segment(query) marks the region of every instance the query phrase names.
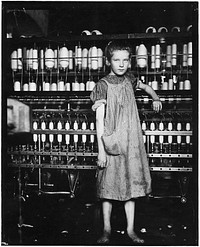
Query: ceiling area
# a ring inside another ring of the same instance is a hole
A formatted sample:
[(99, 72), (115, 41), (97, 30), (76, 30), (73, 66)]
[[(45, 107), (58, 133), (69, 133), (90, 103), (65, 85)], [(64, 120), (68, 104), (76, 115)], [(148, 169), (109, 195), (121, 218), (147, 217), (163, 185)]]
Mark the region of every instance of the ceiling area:
[(11, 32), (17, 36), (54, 36), (75, 35), (79, 35), (83, 30), (87, 30), (91, 31), (96, 29), (100, 31), (104, 34), (125, 33), (145, 32), (147, 27), (152, 26), (157, 29), (162, 26), (166, 27), (169, 31), (173, 26), (179, 26), (183, 31), (189, 25), (193, 24), (196, 20), (195, 17), (198, 10), (198, 2), (129, 2), (114, 2), (110, 1), (106, 2), (76, 2), (78, 1), (68, 2), (51, 1), (41, 2), (37, 1), (31, 2), (27, 1), (23, 2), (6, 1), (2, 3), (3, 17), (3, 27), (5, 28), (5, 32)]

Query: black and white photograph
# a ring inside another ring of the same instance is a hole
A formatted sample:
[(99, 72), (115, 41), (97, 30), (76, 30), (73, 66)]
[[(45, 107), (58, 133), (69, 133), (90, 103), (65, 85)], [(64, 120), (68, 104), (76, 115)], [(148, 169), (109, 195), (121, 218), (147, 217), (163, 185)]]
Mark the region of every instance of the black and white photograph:
[(1, 245), (28, 246), (158, 246), (199, 246), (199, 216), (198, 159), (199, 67), (198, 60), (199, 50), (198, 41), (199, 1), (1, 1), (1, 190)]

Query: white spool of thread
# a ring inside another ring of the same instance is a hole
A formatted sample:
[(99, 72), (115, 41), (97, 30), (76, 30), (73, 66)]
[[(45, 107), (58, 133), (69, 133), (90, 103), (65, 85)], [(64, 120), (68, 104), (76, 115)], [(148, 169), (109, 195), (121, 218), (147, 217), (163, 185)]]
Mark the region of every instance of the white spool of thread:
[(177, 130), (180, 131), (181, 131), (182, 127), (182, 125), (179, 121), (177, 124)]
[(51, 85), (51, 91), (57, 91), (57, 83), (53, 82)]
[(145, 32), (148, 33), (156, 33), (156, 28), (150, 26), (150, 27), (147, 28)]
[(70, 130), (70, 123), (67, 121), (65, 124), (65, 128), (66, 130)]
[(91, 91), (89, 90), (90, 86), (90, 81), (87, 81), (86, 84), (86, 91)]
[(45, 82), (44, 85), (44, 86), (43, 90), (46, 91), (50, 91), (50, 83), (49, 82)]
[(191, 84), (190, 79), (189, 81), (188, 79), (184, 81), (184, 90), (191, 90)]
[(187, 62), (188, 66), (192, 66), (192, 54), (193, 56), (192, 51), (192, 42), (189, 42), (188, 45), (188, 58)]
[[(68, 134), (65, 135), (65, 140), (66, 144), (69, 144), (70, 142), (70, 135)], [(70, 130), (70, 123), (67, 121), (65, 124), (65, 128), (66, 130)]]
[[(57, 126), (57, 130), (62, 130), (62, 125), (61, 121), (58, 121)], [(61, 143), (62, 141), (62, 134), (58, 134), (57, 137), (58, 142)]]
[(71, 50), (68, 51), (69, 59), (69, 70), (73, 70), (73, 51)]
[(169, 90), (169, 86), (168, 82), (164, 81), (162, 84), (162, 90)]
[(85, 91), (85, 86), (84, 82), (80, 82), (82, 83), (79, 83), (79, 91)]
[[(82, 130), (86, 130), (87, 126), (86, 127), (86, 123), (85, 120), (82, 124)], [(82, 135), (82, 142), (85, 143), (86, 141), (86, 135)]]
[(94, 81), (90, 81), (89, 87), (89, 91), (92, 91), (93, 90), (95, 86), (95, 82)]
[[(78, 124), (76, 120), (75, 121), (73, 125), (73, 128), (74, 130), (78, 130)], [(77, 143), (78, 141), (78, 135), (75, 134), (74, 137), (74, 142)]]
[(54, 139), (54, 135), (53, 134), (49, 134), (49, 139), (50, 143), (53, 143)]
[(155, 137), (156, 136), (152, 135), (151, 134), (150, 139), (151, 144), (155, 143)]
[(188, 52), (188, 50), (187, 52), (188, 48), (187, 44), (183, 44), (183, 52), (182, 65), (183, 67), (187, 67), (188, 59), (188, 54), (187, 56)]
[(167, 68), (171, 68), (172, 53), (172, 46), (171, 45), (167, 45), (166, 52), (166, 66)]
[(17, 50), (17, 58), (18, 58), (17, 63), (17, 67), (20, 71), (22, 68), (22, 50), (23, 49), (19, 48)]
[(146, 123), (144, 120), (142, 123), (142, 129), (144, 132), (147, 128)]
[(163, 144), (164, 140), (164, 136), (162, 135), (160, 135), (159, 138), (159, 143)]
[(93, 122), (91, 122), (90, 125), (90, 130), (94, 130), (94, 126), (95, 127)]
[(159, 123), (159, 130), (162, 131), (164, 130), (164, 125), (162, 121)]
[(147, 50), (144, 44), (140, 44), (137, 50), (137, 65), (141, 68), (143, 68), (147, 66)]
[(53, 68), (54, 66), (54, 51), (53, 50), (49, 48), (49, 50), (48, 48), (45, 52), (45, 64), (47, 68)]
[(62, 141), (62, 134), (58, 134), (57, 137), (58, 144), (59, 143), (63, 142)]
[[(92, 135), (94, 134), (90, 135), (90, 142), (93, 143), (94, 143), (94, 135)], [(90, 124), (90, 130), (94, 130), (94, 123), (92, 121)]]
[(32, 54), (32, 66), (33, 70), (37, 70), (38, 68), (38, 50), (37, 49), (33, 49)]
[(68, 146), (70, 143), (70, 136), (71, 135), (67, 134), (65, 136), (65, 141)]
[(42, 48), (40, 51), (40, 69), (43, 70), (44, 70), (44, 51)]
[(154, 90), (158, 90), (158, 81), (155, 81), (155, 80), (151, 82), (151, 86)]
[(177, 136), (177, 143), (180, 144), (181, 142), (182, 137), (181, 136)]
[(82, 35), (91, 35), (91, 32), (87, 30), (83, 30), (81, 34)]
[(86, 130), (87, 128), (86, 123), (87, 122), (83, 121), (82, 126), (82, 130)]
[(183, 90), (184, 88), (184, 82), (183, 81), (179, 81), (179, 90)]
[(173, 125), (170, 121), (168, 124), (168, 131), (172, 131), (173, 127)]
[(91, 56), (92, 48), (91, 46), (88, 52), (88, 68), (91, 69)]
[(172, 27), (171, 32), (180, 32), (180, 30), (181, 32), (180, 27), (176, 26), (174, 27)]
[(72, 91), (74, 91), (74, 86), (75, 82), (72, 82)]
[(58, 51), (56, 48), (54, 51), (54, 68), (57, 69), (58, 67)]
[(36, 91), (37, 89), (36, 83), (33, 81), (32, 80), (29, 84), (29, 91)]
[(82, 48), (79, 46), (77, 49), (77, 64), (79, 69), (81, 69), (82, 63)]
[(94, 135), (90, 135), (90, 142), (93, 143), (94, 143)]
[(33, 67), (33, 49), (32, 47), (29, 51), (28, 56), (28, 68), (32, 69)]
[(36, 143), (38, 139), (37, 136), (37, 134), (33, 134), (33, 141)]
[(73, 129), (76, 130), (78, 130), (78, 123), (75, 119), (73, 126)]
[(83, 55), (82, 62), (82, 69), (85, 70), (87, 69), (88, 65), (88, 49), (86, 48), (84, 48), (82, 52), (82, 57)]
[(43, 134), (41, 136), (41, 141), (44, 143), (46, 140), (46, 136), (47, 135)]
[(70, 83), (68, 82), (66, 82), (65, 87), (65, 91), (70, 91)]
[(57, 125), (57, 129), (60, 130), (62, 130), (62, 125), (61, 121), (58, 121)]
[(79, 84), (76, 80), (73, 84), (73, 91), (79, 91)]
[(158, 29), (158, 33), (164, 33), (168, 32), (168, 29), (165, 27), (161, 27)]
[(192, 25), (189, 25), (187, 28), (187, 32), (190, 32), (192, 29)]
[(97, 47), (95, 46), (93, 46), (91, 50), (91, 67), (93, 70), (97, 70), (98, 68), (98, 54)]
[(65, 90), (64, 81), (63, 80), (59, 80), (58, 83), (58, 91), (64, 91)]
[(69, 57), (69, 52), (67, 48), (68, 47), (63, 46), (65, 47), (60, 48), (59, 53), (59, 64), (61, 68), (66, 69), (69, 65), (69, 60), (68, 55)]
[(102, 35), (102, 33), (98, 30), (94, 30), (90, 33), (93, 35)]
[(177, 88), (177, 76), (175, 75), (173, 75), (174, 90), (175, 89)]
[(15, 81), (14, 84), (14, 91), (21, 91), (21, 86), (19, 81)]
[(168, 82), (165, 81), (166, 76), (161, 76), (161, 90), (168, 90)]
[[(53, 134), (49, 134), (49, 139), (50, 143), (53, 143), (54, 139), (54, 135)], [(49, 130), (53, 130), (54, 129), (54, 125), (52, 121), (50, 121), (49, 124)]]
[(46, 129), (46, 124), (44, 120), (43, 120), (41, 124), (41, 129), (44, 130)]
[(18, 67), (17, 64), (17, 52), (15, 49), (11, 54), (11, 69), (14, 71), (16, 71)]
[(177, 44), (173, 43), (175, 44), (172, 44), (172, 66), (176, 66), (177, 64)]
[(191, 129), (191, 125), (188, 121), (186, 124), (186, 131), (190, 131)]
[(29, 87), (28, 83), (24, 83), (23, 87), (23, 91), (25, 91), (25, 92), (29, 91)]
[(191, 140), (190, 136), (186, 136), (186, 143), (189, 144), (190, 144)]
[(171, 144), (173, 140), (172, 136), (170, 134), (168, 137), (168, 143)]
[(150, 126), (150, 130), (153, 131), (155, 130), (155, 123), (153, 122), (151, 122)]
[(49, 124), (49, 129), (52, 130), (54, 129), (54, 125), (52, 121), (50, 121)]
[(169, 90), (173, 90), (174, 88), (174, 83), (172, 78), (169, 79), (168, 88)]
[[(78, 61), (80, 64), (80, 60), (79, 57), (80, 53), (80, 49), (79, 48), (79, 56), (78, 53), (78, 46), (75, 46), (75, 66), (78, 66)], [(82, 61), (81, 62), (82, 64)]]
[(101, 48), (99, 48), (97, 49), (98, 61), (98, 68), (99, 70), (103, 68), (103, 52)]
[(155, 49), (155, 68), (159, 69), (160, 67), (160, 63), (161, 65), (160, 60), (160, 54), (161, 50), (160, 52), (161, 47), (160, 49), (160, 44), (156, 44)]
[(153, 46), (155, 45), (151, 46), (151, 69), (155, 69), (155, 46)]
[(37, 130), (38, 128), (38, 124), (35, 120), (33, 123), (33, 130)]

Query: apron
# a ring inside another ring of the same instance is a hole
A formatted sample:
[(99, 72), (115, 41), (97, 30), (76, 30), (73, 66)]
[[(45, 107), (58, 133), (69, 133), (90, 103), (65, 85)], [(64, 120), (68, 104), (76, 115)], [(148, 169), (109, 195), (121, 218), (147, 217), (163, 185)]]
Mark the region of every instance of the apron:
[(116, 84), (112, 84), (103, 78), (103, 80), (108, 84), (107, 94), (106, 113), (104, 125), (104, 136), (111, 136), (111, 140), (118, 140), (116, 146), (113, 144), (115, 154), (107, 153), (107, 167), (102, 169), (98, 169), (97, 180), (97, 197), (107, 199), (123, 201), (143, 196), (151, 192), (151, 180), (149, 167), (146, 152), (144, 145), (140, 121), (133, 88), (129, 79), (127, 77), (122, 83)]

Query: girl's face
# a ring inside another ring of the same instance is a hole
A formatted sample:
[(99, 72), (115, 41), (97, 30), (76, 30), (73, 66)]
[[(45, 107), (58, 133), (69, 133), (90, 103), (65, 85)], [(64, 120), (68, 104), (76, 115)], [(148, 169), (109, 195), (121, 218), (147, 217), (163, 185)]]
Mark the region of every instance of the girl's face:
[(120, 76), (124, 75), (129, 67), (131, 62), (130, 59), (130, 55), (128, 51), (124, 50), (117, 50), (113, 52), (113, 57), (112, 55), (111, 60), (108, 64), (111, 66), (111, 70), (110, 74), (112, 75), (116, 75)]

